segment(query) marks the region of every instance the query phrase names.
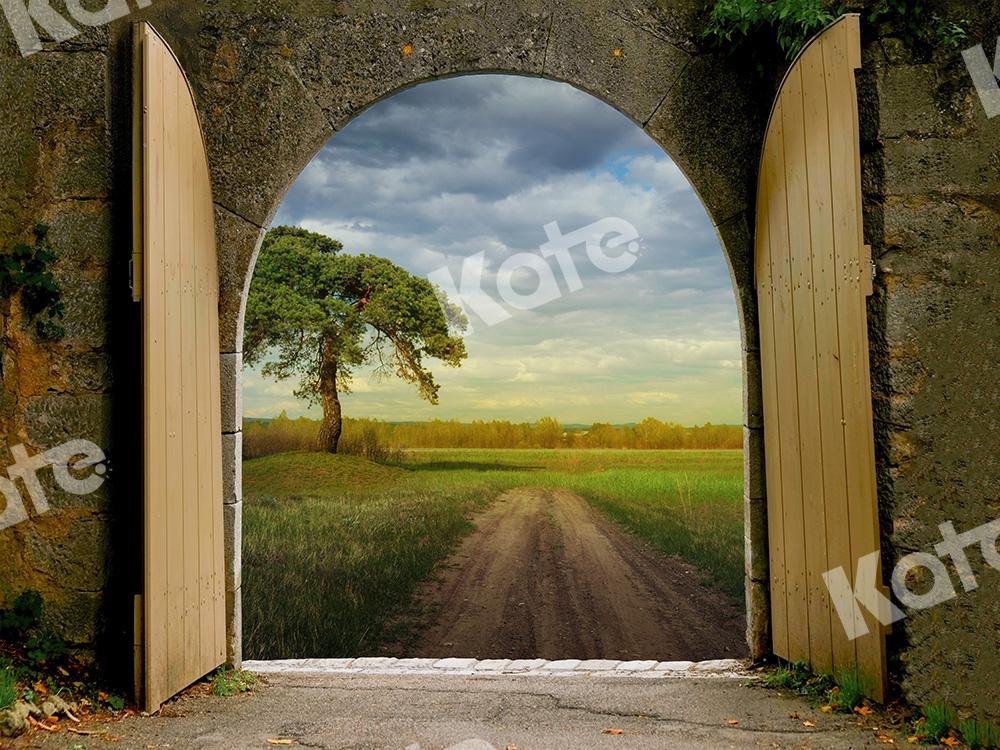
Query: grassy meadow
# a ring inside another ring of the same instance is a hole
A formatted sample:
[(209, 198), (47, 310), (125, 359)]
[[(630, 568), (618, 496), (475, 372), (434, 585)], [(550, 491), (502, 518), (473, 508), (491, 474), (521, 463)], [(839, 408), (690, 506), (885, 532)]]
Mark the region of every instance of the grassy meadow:
[(410, 607), (412, 592), (473, 528), (470, 517), (508, 489), (527, 486), (570, 489), (588, 500), (595, 508), (665, 552), (682, 557), (698, 567), (708, 582), (740, 601), (743, 595), (742, 451), (733, 450), (682, 451), (575, 449), (431, 449), (406, 451), (398, 462), (387, 466), (358, 457), (299, 452), (271, 455), (244, 462), (243, 590), (244, 648), (247, 658), (337, 657), (378, 654), (381, 646), (405, 636), (398, 624)]

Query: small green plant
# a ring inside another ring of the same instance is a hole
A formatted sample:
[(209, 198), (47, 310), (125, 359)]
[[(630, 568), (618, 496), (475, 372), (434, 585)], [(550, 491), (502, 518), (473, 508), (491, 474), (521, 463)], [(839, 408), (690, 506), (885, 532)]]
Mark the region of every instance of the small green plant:
[(8, 608), (0, 610), (0, 638), (13, 639), (22, 638), (26, 633), (37, 625), (41, 616), (43, 602), (41, 596), (37, 591), (29, 590), (23, 590), (14, 600)]
[(37, 664), (42, 665), (51, 664), (65, 658), (69, 653), (68, 645), (63, 640), (44, 630), (40, 630), (31, 634), (26, 643), (28, 659)]
[(9, 708), (18, 698), (18, 694), (16, 680), (16, 676), (13, 670), (9, 668), (5, 668), (0, 671), (0, 711)]
[(970, 22), (966, 19), (947, 19), (935, 13), (930, 13), (927, 3), (920, 0), (877, 0), (870, 9), (868, 20), (873, 25), (886, 25), (892, 34), (899, 37), (910, 47), (941, 45), (958, 50), (968, 38), (968, 27)]
[(826, 709), (850, 714), (859, 706), (863, 705), (866, 694), (866, 682), (859, 670), (855, 669), (838, 671), (834, 677), (813, 673), (805, 662), (795, 662), (777, 666), (766, 674), (762, 680), (763, 686), (774, 689), (790, 690), (816, 704), (822, 704)]
[(800, 690), (813, 675), (806, 664), (801, 661), (779, 665), (765, 675), (762, 681), (763, 686), (773, 689)]
[(932, 18), (934, 35), (941, 44), (952, 49), (960, 49), (965, 46), (969, 38), (968, 28), (970, 24), (969, 19), (947, 20), (936, 14)]
[(122, 696), (115, 694), (109, 694), (104, 701), (113, 712), (121, 712), (125, 707), (125, 700)]
[(49, 228), (44, 224), (40, 223), (35, 225), (33, 245), (20, 243), (0, 254), (0, 298), (8, 298), (19, 292), (26, 315), (34, 322), (36, 331), (41, 339), (57, 340), (66, 334), (60, 322), (65, 313), (65, 306), (61, 299), (61, 289), (51, 269), (56, 259), (55, 251), (48, 239)]
[(257, 685), (258, 679), (253, 673), (240, 670), (228, 670), (221, 668), (213, 675), (211, 682), (211, 691), (213, 695), (224, 697), (230, 697), (248, 692)]
[(947, 735), (955, 722), (952, 710), (945, 703), (935, 703), (923, 708), (922, 716), (917, 722), (914, 729), (916, 736), (921, 739), (935, 743)]
[(0, 610), (0, 639), (18, 644), (21, 650), (21, 664), (19, 668), (25, 677), (32, 677), (31, 683), (40, 675), (39, 668), (60, 663), (69, 656), (69, 648), (66, 642), (41, 626), (43, 603), (41, 595), (36, 591), (28, 589), (21, 592), (8, 607)]
[(960, 721), (959, 727), (963, 740), (974, 750), (992, 748), (1000, 748), (1000, 728), (987, 721), (971, 719)]
[(789, 690), (814, 702), (829, 702), (828, 698), (836, 690), (836, 686), (832, 678), (826, 675), (816, 674), (812, 672), (808, 664), (801, 662), (794, 662), (777, 666), (763, 678), (762, 683), (767, 688)]

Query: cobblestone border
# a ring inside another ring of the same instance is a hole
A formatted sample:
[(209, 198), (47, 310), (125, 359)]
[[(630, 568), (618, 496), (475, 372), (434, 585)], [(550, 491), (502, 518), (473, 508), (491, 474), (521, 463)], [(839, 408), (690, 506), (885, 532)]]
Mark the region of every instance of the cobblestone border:
[(243, 669), (262, 674), (340, 674), (490, 676), (508, 675), (547, 676), (639, 677), (650, 678), (717, 678), (744, 679), (752, 677), (745, 663), (738, 660), (726, 659), (697, 662), (685, 661), (660, 662), (651, 661), (583, 660), (570, 659), (553, 661), (540, 659), (522, 660), (499, 659), (481, 660), (466, 658), (411, 658), (370, 657), (350, 659), (306, 659), (244, 662)]

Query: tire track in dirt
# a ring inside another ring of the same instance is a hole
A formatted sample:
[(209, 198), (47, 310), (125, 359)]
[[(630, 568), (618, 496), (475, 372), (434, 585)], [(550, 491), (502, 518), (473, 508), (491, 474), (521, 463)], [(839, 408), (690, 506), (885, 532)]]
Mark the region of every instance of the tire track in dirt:
[(678, 559), (666, 556), (606, 519), (581, 498), (570, 491), (524, 488), (507, 492), (475, 519), (477, 528), (446, 563), (439, 579), (422, 587), (416, 601), (429, 614), (415, 645), (401, 655), (414, 657), (537, 658), (696, 660), (745, 657), (744, 614), (726, 595), (702, 585), (697, 570)]

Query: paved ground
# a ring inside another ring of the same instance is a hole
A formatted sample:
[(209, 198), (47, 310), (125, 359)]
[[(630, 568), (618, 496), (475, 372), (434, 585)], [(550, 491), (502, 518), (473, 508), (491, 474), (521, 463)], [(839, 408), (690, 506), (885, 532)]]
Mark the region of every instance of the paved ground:
[(477, 528), (445, 564), (442, 578), (425, 586), (419, 598), (430, 618), (416, 647), (386, 649), (391, 656), (492, 658), (701, 660), (745, 656), (745, 613), (723, 594), (703, 586), (697, 570), (675, 558), (664, 555), (604, 518), (584, 500), (570, 491), (521, 488), (506, 493), (476, 519)]
[[(807, 707), (803, 702), (733, 679), (667, 679), (571, 677), (512, 677), (341, 675), (283, 675), (269, 676), (269, 684), (252, 695), (226, 699), (197, 694), (177, 699), (154, 718), (133, 718), (109, 726), (106, 736), (33, 735), (27, 747), (66, 749), (76, 742), (91, 750), (220, 750), (263, 749), (284, 746), (271, 741), (291, 741), (292, 746), (335, 750), (507, 750), (565, 750), (665, 748), (717, 750), (728, 748), (818, 748), (842, 750), (883, 746), (870, 728), (860, 728), (852, 717), (830, 716)], [(905, 738), (895, 737), (896, 746), (906, 745)]]

